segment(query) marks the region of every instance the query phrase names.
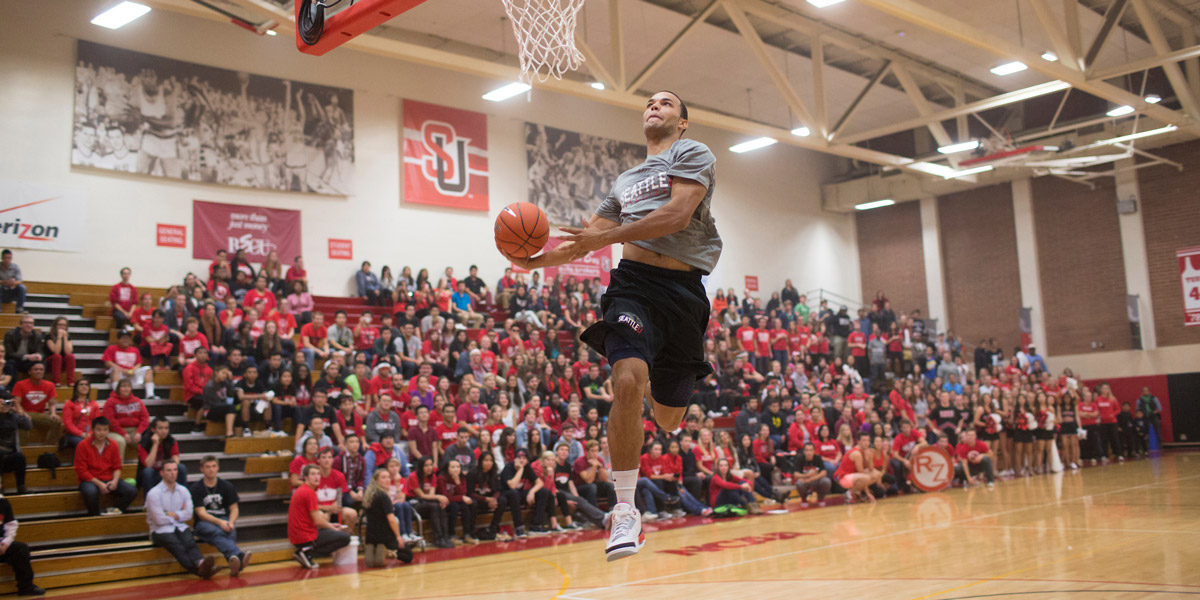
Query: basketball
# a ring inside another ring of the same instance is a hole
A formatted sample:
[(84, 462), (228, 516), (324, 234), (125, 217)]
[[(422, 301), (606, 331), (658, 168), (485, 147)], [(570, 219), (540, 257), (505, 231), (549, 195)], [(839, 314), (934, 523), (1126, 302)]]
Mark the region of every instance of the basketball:
[(549, 234), (549, 221), (541, 209), (529, 202), (517, 202), (504, 207), (500, 212), (495, 222), (495, 240), (497, 249), (503, 254), (517, 258), (528, 258), (539, 252), (546, 244)]

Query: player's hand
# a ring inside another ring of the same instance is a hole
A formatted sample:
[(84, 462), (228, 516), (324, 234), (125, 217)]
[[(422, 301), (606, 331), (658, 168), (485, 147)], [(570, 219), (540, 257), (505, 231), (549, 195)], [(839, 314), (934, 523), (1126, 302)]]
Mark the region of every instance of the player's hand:
[(603, 238), (604, 230), (594, 227), (589, 226), (584, 228), (568, 227), (559, 227), (560, 231), (570, 235), (561, 235), (557, 237), (566, 242), (571, 242), (575, 245), (572, 248), (572, 261), (576, 258), (581, 257), (592, 251), (600, 249), (607, 245)]

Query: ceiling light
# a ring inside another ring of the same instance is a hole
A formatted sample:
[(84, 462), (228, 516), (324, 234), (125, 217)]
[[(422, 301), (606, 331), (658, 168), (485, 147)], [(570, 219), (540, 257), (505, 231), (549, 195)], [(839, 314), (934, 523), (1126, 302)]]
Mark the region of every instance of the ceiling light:
[(503, 101), (531, 90), (531, 86), (525, 83), (515, 82), (506, 85), (491, 91), (481, 97), (484, 99), (495, 102)]
[(792, 134), (799, 137), (807, 137), (811, 135), (811, 131), (809, 127), (805, 126), (801, 126), (790, 131)]
[(1162, 97), (1156, 94), (1151, 94), (1146, 96), (1144, 100), (1148, 103), (1153, 104), (1157, 104), (1162, 101)]
[(1175, 131), (1179, 128), (1174, 125), (1169, 125), (1158, 129), (1150, 130), (1118, 137), (1089, 144), (1085, 148), (1094, 146), (1109, 145), (1121, 143), (1158, 135)]
[(1058, 61), (1058, 56), (1054, 52), (1050, 51), (1045, 51), (1041, 56), (1042, 59), (1050, 62), (1054, 62)]
[(594, 81), (589, 84), (591, 88), (601, 91), (607, 89), (604, 83), (598, 81)]
[(977, 140), (970, 140), (970, 141), (939, 147), (938, 152), (942, 154), (952, 154), (977, 149), (981, 143)]
[(809, 4), (819, 8), (823, 8), (829, 6), (842, 2), (844, 0), (807, 0)]
[(1127, 115), (1135, 112), (1134, 108), (1128, 105), (1124, 105), (1113, 109), (1107, 112), (1108, 117), (1119, 117)]
[(881, 200), (863, 203), (855, 205), (855, 209), (860, 211), (889, 206), (894, 205), (895, 201), (891, 199), (884, 199)]
[(993, 170), (995, 166), (989, 165), (978, 167), (956, 171), (953, 174), (945, 176), (945, 179), (954, 179)]
[(90, 23), (111, 29), (117, 29), (137, 19), (150, 11), (150, 7), (130, 1), (125, 1), (98, 15), (90, 21)]
[(1015, 61), (1014, 62), (1006, 63), (990, 69), (993, 74), (1000, 76), (1005, 76), (1026, 70), (1028, 68), (1023, 62)]
[(932, 175), (948, 178), (954, 175), (957, 171), (951, 168), (939, 164), (924, 162), (917, 162), (907, 165), (909, 169)]
[(729, 150), (736, 153), (741, 153), (766, 147), (777, 143), (777, 140), (767, 137), (761, 137), (752, 140), (731, 146)]

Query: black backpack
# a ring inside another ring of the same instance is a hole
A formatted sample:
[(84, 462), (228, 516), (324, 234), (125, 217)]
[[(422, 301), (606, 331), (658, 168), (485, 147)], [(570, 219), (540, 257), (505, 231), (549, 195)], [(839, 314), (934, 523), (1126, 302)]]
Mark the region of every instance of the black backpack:
[(38, 456), (37, 463), (38, 468), (50, 469), (52, 479), (56, 479), (56, 469), (62, 466), (62, 462), (55, 452), (44, 452)]

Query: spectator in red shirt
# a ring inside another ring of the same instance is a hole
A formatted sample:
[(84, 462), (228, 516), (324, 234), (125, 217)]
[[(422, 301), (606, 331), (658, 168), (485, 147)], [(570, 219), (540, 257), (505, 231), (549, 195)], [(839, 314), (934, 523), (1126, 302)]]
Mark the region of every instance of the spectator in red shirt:
[(968, 429), (963, 432), (962, 439), (955, 449), (956, 464), (955, 471), (955, 478), (964, 481), (966, 486), (976, 485), (975, 476), (982, 472), (986, 478), (988, 488), (994, 488), (994, 472), (987, 444), (977, 439), (975, 429)]
[(182, 365), (188, 365), (194, 360), (197, 350), (202, 348), (208, 351), (209, 347), (209, 341), (205, 335), (199, 331), (199, 320), (195, 317), (187, 317), (183, 334), (179, 339), (179, 357)]
[(128, 266), (120, 270), (121, 282), (113, 285), (110, 291), (109, 297), (105, 304), (111, 309), (115, 328), (119, 330), (125, 328), (131, 321), (134, 308), (137, 303), (138, 294), (136, 287), (129, 283), (131, 275), (131, 270)]
[(453, 548), (454, 544), (450, 540), (450, 533), (446, 518), (446, 509), (449, 504), (449, 498), (439, 493), (439, 479), (431, 456), (424, 456), (417, 460), (415, 468), (409, 477), (408, 488), (418, 499), (416, 511), (426, 520), (430, 522), (434, 537), (434, 546), (440, 548)]
[(24, 412), (28, 415), (35, 427), (42, 427), (47, 429), (45, 444), (56, 447), (63, 434), (63, 421), (57, 410), (57, 391), (53, 383), (44, 379), (45, 365), (36, 362), (29, 370), (29, 378), (19, 381), (14, 385), (11, 393), (13, 400), (19, 402)]
[(109, 420), (103, 417), (97, 417), (91, 422), (92, 434), (87, 443), (82, 443), (77, 446), (73, 461), (73, 465), (80, 483), (79, 487), (89, 516), (96, 516), (100, 514), (99, 499), (101, 495), (110, 495), (113, 499), (113, 507), (123, 514), (137, 495), (137, 490), (122, 478), (122, 454), (113, 442), (109, 440)]
[(1112, 394), (1110, 384), (1102, 383), (1099, 387), (1095, 402), (1099, 412), (1100, 452), (1099, 456), (1104, 462), (1108, 462), (1110, 454), (1115, 454), (1117, 460), (1123, 462), (1125, 453), (1120, 440), (1118, 422), (1118, 415), (1121, 411), (1121, 404)]
[(745, 515), (747, 509), (758, 506), (753, 497), (751, 484), (737, 475), (731, 470), (729, 459), (723, 457), (716, 460), (716, 467), (711, 482), (709, 503), (717, 514), (728, 514), (731, 510), (734, 514)]
[(298, 255), (294, 259), (293, 263), (289, 268), (285, 278), (289, 282), (300, 281), (304, 283), (306, 290), (308, 286), (307, 275), (302, 257)]
[(132, 395), (132, 386), (128, 381), (122, 380), (106, 401), (103, 410), (103, 415), (111, 426), (111, 431), (119, 437), (117, 443), (120, 457), (124, 457), (126, 446), (136, 443), (143, 431), (149, 427), (149, 417), (148, 412), (142, 400)]
[(140, 345), (144, 328), (149, 325), (153, 317), (155, 311), (152, 294), (145, 293), (140, 298), (140, 303), (132, 312), (130, 316), (130, 325), (134, 334), (135, 339)]
[(205, 384), (212, 378), (213, 370), (208, 363), (209, 349), (204, 346), (199, 346), (194, 353), (194, 360), (183, 368), (182, 375), (182, 385), (184, 401), (197, 412), (196, 424), (199, 425), (201, 417), (200, 413), (203, 403), (203, 392)]
[(871, 442), (870, 434), (863, 432), (858, 435), (857, 445), (849, 449), (843, 457), (834, 477), (841, 487), (847, 490), (852, 496), (856, 495), (873, 503), (875, 499), (867, 487), (872, 483), (872, 466), (869, 458)]
[(331, 350), (328, 341), (328, 329), (324, 323), (324, 314), (316, 311), (312, 316), (312, 321), (301, 328), (301, 351), (305, 357), (306, 362), (309, 369), (315, 369), (315, 359), (319, 357), (323, 360), (327, 360), (331, 355)]
[(101, 415), (101, 410), (98, 403), (90, 399), (90, 383), (85, 379), (79, 379), (73, 386), (72, 397), (63, 406), (62, 413), (63, 425), (66, 433), (65, 438), (65, 445), (73, 451), (84, 439), (90, 435), (92, 421)]
[[(76, 357), (73, 351), (75, 347), (70, 339), (68, 318), (60, 316), (56, 318), (49, 330), (45, 339), (46, 359), (51, 374), (50, 381), (56, 384), (62, 381), (66, 387), (72, 386), (75, 380)], [(61, 377), (65, 367), (66, 378)]]
[(861, 374), (865, 374), (869, 373), (869, 363), (867, 359), (867, 342), (866, 335), (859, 329), (854, 329), (847, 338), (847, 344), (854, 369)]
[(297, 548), (293, 556), (302, 567), (308, 569), (317, 569), (314, 556), (331, 554), (348, 545), (351, 537), (345, 526), (332, 523), (320, 507), (316, 491), (322, 481), (321, 470), (317, 465), (308, 465), (303, 468), (302, 475), (303, 485), (298, 486), (293, 492), (289, 505), (288, 518), (288, 541)]

